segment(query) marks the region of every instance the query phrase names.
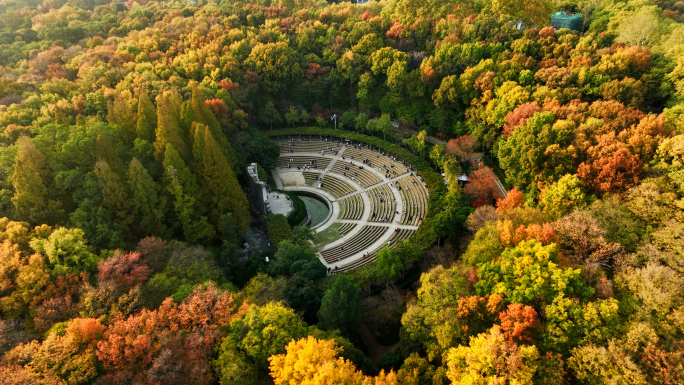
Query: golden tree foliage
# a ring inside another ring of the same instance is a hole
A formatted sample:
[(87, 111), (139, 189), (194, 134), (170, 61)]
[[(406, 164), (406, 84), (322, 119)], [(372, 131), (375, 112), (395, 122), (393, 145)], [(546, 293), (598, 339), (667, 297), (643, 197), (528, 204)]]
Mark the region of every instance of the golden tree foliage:
[(378, 376), (374, 377), (365, 376), (361, 371), (357, 371), (353, 363), (339, 356), (343, 349), (333, 340), (321, 340), (309, 336), (296, 341), (292, 340), (286, 347), (287, 353), (271, 356), (269, 359), (271, 363), (270, 368), (275, 385), (318, 385), (327, 384), (364, 385), (390, 385), (411, 384), (412, 377), (406, 373), (402, 373), (399, 379), (394, 370), (386, 374), (383, 369)]
[(358, 371), (350, 361), (338, 356), (341, 350), (333, 340), (318, 340), (310, 335), (308, 338), (290, 342), (286, 348), (287, 354), (275, 355), (270, 358), (270, 369), (276, 385), (290, 384), (295, 385), (311, 385), (340, 383), (345, 384), (361, 384), (364, 376)]
[(488, 333), (472, 338), (469, 346), (461, 346), (451, 349), (447, 357), (448, 370), (447, 375), (453, 384), (461, 385), (474, 384), (502, 384), (533, 385), (532, 380), (539, 364), (539, 352), (535, 346), (520, 346), (508, 341), (498, 326), (494, 326)]

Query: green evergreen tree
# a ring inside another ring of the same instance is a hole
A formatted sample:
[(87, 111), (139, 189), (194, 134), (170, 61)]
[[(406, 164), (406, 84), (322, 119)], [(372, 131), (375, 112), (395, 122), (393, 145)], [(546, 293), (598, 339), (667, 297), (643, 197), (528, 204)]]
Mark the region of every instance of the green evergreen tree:
[(361, 312), (359, 306), (359, 296), (358, 289), (345, 275), (338, 275), (333, 284), (326, 292), (322, 300), (321, 306), (318, 312), (318, 326), (325, 330), (330, 330), (337, 329), (345, 335), (349, 335), (353, 333), (361, 318)]
[(397, 254), (397, 253), (385, 246), (377, 255), (378, 262), (377, 263), (377, 268), (379, 276), (387, 281), (397, 279), (402, 273), (404, 267), (401, 260)]
[(132, 221), (132, 217), (130, 213), (130, 200), (126, 185), (122, 176), (117, 172), (106, 162), (101, 160), (96, 162), (94, 171), (98, 179), (102, 195), (102, 199), (103, 205), (115, 214), (117, 223), (123, 227), (128, 228)]
[(356, 112), (354, 111), (345, 111), (340, 118), (338, 126), (340, 127), (338, 128), (344, 129), (351, 130), (355, 128), (357, 116), (358, 116)]
[(210, 215), (211, 221), (217, 224), (222, 215), (229, 212), (232, 213), (239, 233), (241, 234), (246, 230), (249, 221), (248, 204), (247, 199), (239, 184), (235, 175), (223, 152), (219, 147), (208, 127), (206, 127), (204, 137), (203, 173), (205, 200), (207, 206), (212, 208)]
[(173, 91), (166, 91), (157, 97), (157, 118), (156, 139), (154, 143), (155, 151), (155, 157), (159, 162), (163, 161), (165, 151), (167, 144), (171, 144), (178, 152), (182, 158), (188, 159), (189, 153), (188, 147), (184, 138), (185, 136), (181, 129), (180, 110), (182, 100), (179, 94)]
[(206, 218), (196, 206), (200, 201), (199, 196), (199, 189), (196, 182), (195, 177), (185, 164), (183, 160), (172, 145), (167, 145), (164, 162), (165, 178), (167, 182), (167, 189), (174, 199), (174, 209), (179, 221), (186, 241), (190, 243), (195, 243), (208, 241), (213, 239), (215, 235), (214, 229), (209, 223)]
[(168, 166), (172, 166), (175, 170), (176, 177), (183, 188), (185, 193), (191, 195), (199, 202), (201, 197), (201, 193), (196, 175), (188, 168), (185, 162), (173, 146), (169, 144), (166, 150), (163, 165), (165, 172), (165, 183), (168, 185), (171, 181), (166, 173)]
[(194, 122), (191, 127), (190, 131), (192, 136), (192, 162), (191, 167), (196, 175), (202, 175), (204, 168), (203, 161), (204, 157), (205, 133), (207, 129), (205, 125), (195, 122)]
[(57, 107), (54, 112), (55, 118), (55, 123), (62, 126), (69, 127), (70, 123), (68, 118), (64, 111), (61, 108)]
[(121, 159), (109, 140), (105, 137), (99, 134), (96, 139), (96, 148), (95, 155), (97, 161), (103, 161), (107, 163), (110, 167), (118, 173), (123, 173), (124, 169), (123, 163)]
[(307, 125), (310, 119), (310, 115), (308, 111), (306, 109), (302, 109), (300, 113), (300, 119), (303, 124), (303, 125)]
[(367, 114), (363, 113), (361, 113), (356, 117), (355, 122), (355, 127), (357, 131), (361, 131), (363, 134), (363, 132), (367, 125), (369, 120)]
[(113, 100), (108, 100), (108, 110), (107, 121), (111, 124), (119, 125), (122, 127), (121, 136), (122, 141), (131, 146), (136, 136), (136, 121), (135, 116), (127, 100), (124, 99), (118, 91), (114, 95)]
[(136, 133), (138, 138), (146, 140), (150, 143), (154, 143), (155, 139), (155, 132), (157, 125), (157, 113), (154, 105), (147, 94), (148, 93), (141, 93), (139, 98), (137, 116)]
[(259, 120), (263, 123), (269, 125), (272, 130), (274, 124), (278, 124), (282, 122), (282, 118), (272, 102), (268, 102), (265, 106), (261, 108), (259, 115)]
[[(228, 140), (220, 124), (211, 110), (206, 104), (204, 96), (197, 82), (192, 82), (192, 95), (190, 99), (184, 103), (181, 114), (184, 126), (192, 130), (192, 126), (193, 122), (199, 123), (209, 127), (212, 134), (221, 147), (226, 152), (226, 156), (231, 160), (235, 160), (232, 154)], [(191, 141), (193, 136), (191, 135)]]
[(191, 82), (192, 92), (191, 98), (186, 102), (187, 108), (183, 110), (182, 118), (185, 125), (189, 127), (192, 122), (197, 122), (205, 125), (209, 127), (216, 139), (216, 140), (220, 142), (225, 139), (225, 134), (223, 134), (220, 124), (211, 110), (205, 103), (205, 99), (198, 82)]
[(140, 161), (134, 157), (131, 162), (129, 168), (129, 188), (131, 192), (131, 205), (132, 213), (135, 217), (137, 223), (144, 234), (149, 235), (163, 236), (165, 232), (165, 227), (163, 223), (163, 206), (158, 197), (156, 184)]
[(292, 124), (293, 128), (295, 127), (295, 124), (299, 122), (299, 115), (297, 112), (295, 107), (291, 105), (289, 108), (289, 113), (288, 111), (285, 115), (286, 120), (288, 124)]
[[(199, 124), (208, 127), (230, 164), (237, 165), (237, 157), (224, 132), (220, 124), (209, 107), (206, 105), (204, 96), (197, 82), (192, 82), (192, 94), (191, 99), (185, 102), (181, 111), (181, 115), (183, 123), (184, 131), (189, 131), (189, 139), (192, 147), (194, 147), (194, 138), (196, 130), (196, 125)], [(234, 167), (235, 173), (240, 173), (240, 169)]]
[(393, 128), (391, 120), (390, 115), (386, 113), (382, 114), (380, 119), (378, 119), (376, 126), (376, 131), (381, 132), (383, 135), (383, 140), (387, 139), (386, 138), (386, 134), (387, 134), (391, 133)]
[(231, 213), (226, 213), (220, 218), (219, 229), (223, 241), (221, 247), (220, 254), (220, 262), (222, 266), (228, 265), (230, 272), (232, 275), (231, 283), (235, 278), (239, 278), (244, 268), (245, 263), (240, 260), (237, 251), (240, 244), (240, 239), (237, 233), (237, 229)]
[(14, 195), (12, 199), (18, 218), (34, 224), (52, 223), (60, 217), (61, 208), (58, 202), (51, 200), (49, 196), (49, 190), (51, 179), (51, 174), (44, 156), (27, 136), (21, 136), (17, 141), (18, 153), (11, 184), (14, 188)]

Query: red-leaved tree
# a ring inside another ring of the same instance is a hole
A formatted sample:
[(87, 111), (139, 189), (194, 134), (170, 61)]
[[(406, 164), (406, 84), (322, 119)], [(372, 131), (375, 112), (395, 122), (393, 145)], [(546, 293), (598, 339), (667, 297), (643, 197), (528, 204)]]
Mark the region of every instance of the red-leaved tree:
[(101, 282), (111, 282), (117, 286), (122, 287), (130, 287), (141, 283), (148, 278), (151, 273), (149, 267), (140, 264), (140, 254), (135, 252), (128, 253), (124, 253), (117, 249), (112, 256), (105, 260), (98, 263), (98, 280)]
[(319, 75), (325, 73), (325, 68), (320, 66), (319, 64), (315, 63), (311, 62), (313, 63), (309, 63), (309, 65), (306, 71), (306, 77), (311, 80), (315, 80), (319, 78)]
[(515, 128), (524, 125), (528, 119), (536, 113), (542, 110), (537, 104), (533, 103), (526, 103), (522, 104), (512, 111), (508, 113), (504, 119), (505, 123), (503, 129), (503, 137), (506, 138), (511, 134)]
[(227, 79), (223, 79), (219, 82), (219, 86), (224, 89), (230, 92), (234, 92), (238, 90), (239, 88), (239, 84)]
[(456, 156), (459, 161), (468, 161), (471, 157), (476, 145), (475, 139), (468, 135), (464, 135), (458, 138), (449, 140), (446, 146), (445, 150), (448, 154)]
[(213, 98), (215, 99), (211, 99), (205, 100), (205, 104), (210, 108), (223, 128), (228, 128), (232, 126), (231, 118), (231, 114), (229, 109), (221, 99)]
[(496, 179), (495, 175), (490, 167), (484, 167), (474, 171), (468, 176), (468, 183), (464, 186), (464, 191), (469, 198), (473, 201), (482, 200), (488, 203), (492, 203), (497, 195)]
[(533, 223), (527, 226), (521, 225), (515, 230), (514, 241), (516, 245), (525, 240), (536, 240), (544, 245), (548, 245), (556, 242), (556, 235), (552, 225), (548, 223), (540, 224)]

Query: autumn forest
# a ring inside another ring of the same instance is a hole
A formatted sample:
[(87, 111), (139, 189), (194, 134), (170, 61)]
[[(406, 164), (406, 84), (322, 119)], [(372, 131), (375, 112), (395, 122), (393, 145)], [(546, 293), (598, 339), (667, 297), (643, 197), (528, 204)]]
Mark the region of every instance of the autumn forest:
[[(0, 384), (176, 384), (551, 385), (684, 384), (684, 2), (669, 0), (384, 0), (342, 2), (327, 0), (0, 0)], [(247, 165), (257, 164), (259, 178), (275, 191), (274, 170), (282, 166), (283, 145), (296, 143), (351, 143), (389, 158), (425, 188), (424, 204), (410, 234), (342, 272), (331, 271), (315, 246), (323, 236), (301, 222), (307, 207), (295, 202), (293, 215), (259, 215), (251, 203)], [(269, 245), (254, 253), (249, 245), (253, 233), (264, 233)]]

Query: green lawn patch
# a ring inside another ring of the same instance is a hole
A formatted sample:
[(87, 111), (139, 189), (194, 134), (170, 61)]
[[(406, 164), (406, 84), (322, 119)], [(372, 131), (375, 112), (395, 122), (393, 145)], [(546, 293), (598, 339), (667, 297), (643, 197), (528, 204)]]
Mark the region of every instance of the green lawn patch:
[(339, 229), (342, 225), (342, 223), (333, 223), (331, 226), (324, 230), (315, 234), (314, 233), (313, 241), (317, 246), (326, 244), (331, 243), (343, 236), (339, 233)]

